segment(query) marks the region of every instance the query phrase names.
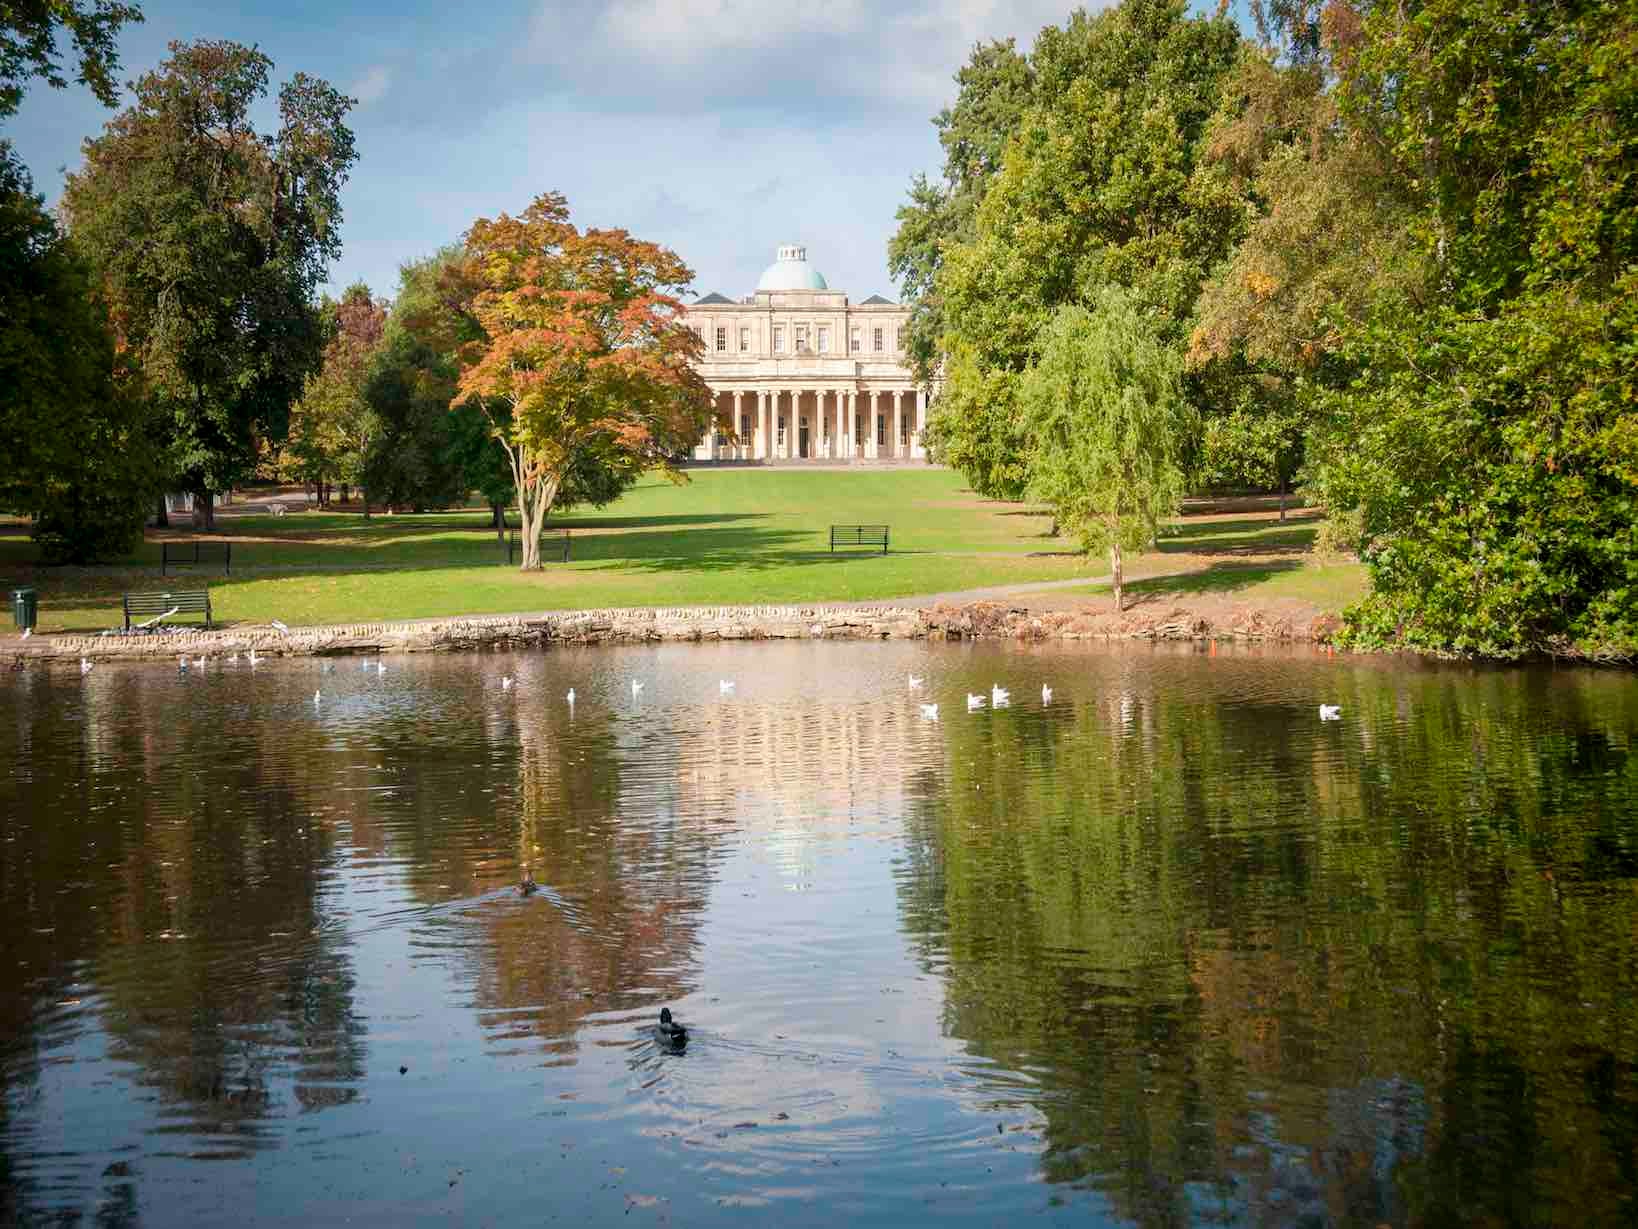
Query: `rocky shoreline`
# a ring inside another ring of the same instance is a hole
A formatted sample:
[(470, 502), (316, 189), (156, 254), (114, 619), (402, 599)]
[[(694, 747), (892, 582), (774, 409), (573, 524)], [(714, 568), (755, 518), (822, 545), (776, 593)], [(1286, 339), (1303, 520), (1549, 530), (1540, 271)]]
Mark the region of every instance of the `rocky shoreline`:
[(1187, 603), (1151, 604), (1116, 614), (1104, 603), (1081, 608), (1035, 610), (1006, 602), (978, 601), (918, 608), (888, 603), (814, 605), (604, 609), (291, 628), (287, 633), (264, 624), (143, 636), (60, 635), (5, 639), (0, 650), (16, 667), (35, 660), (169, 660), (179, 656), (255, 651), (270, 657), (459, 651), (571, 645), (790, 639), (1243, 640), (1325, 644), (1338, 625), (1334, 616), (1318, 612), (1252, 606), (1204, 609)]

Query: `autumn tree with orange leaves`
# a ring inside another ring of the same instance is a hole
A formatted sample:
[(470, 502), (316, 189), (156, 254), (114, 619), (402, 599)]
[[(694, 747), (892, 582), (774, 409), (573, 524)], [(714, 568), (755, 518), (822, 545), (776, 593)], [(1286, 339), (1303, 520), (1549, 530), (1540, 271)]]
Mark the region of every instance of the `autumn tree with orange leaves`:
[(566, 199), (558, 193), (545, 193), (519, 216), (477, 220), (466, 235), (464, 281), (472, 296), (465, 306), (482, 335), (460, 347), (461, 374), (451, 408), (477, 399), (512, 468), (522, 533), (524, 570), (539, 567), (538, 538), (572, 464), (588, 454), (617, 469), (672, 468), (672, 457), (695, 444), (713, 420), (711, 391), (690, 364), (703, 343), (681, 320), (683, 304), (677, 296), (692, 280), (692, 271), (670, 249), (635, 239), (622, 229), (580, 231), (570, 223)]

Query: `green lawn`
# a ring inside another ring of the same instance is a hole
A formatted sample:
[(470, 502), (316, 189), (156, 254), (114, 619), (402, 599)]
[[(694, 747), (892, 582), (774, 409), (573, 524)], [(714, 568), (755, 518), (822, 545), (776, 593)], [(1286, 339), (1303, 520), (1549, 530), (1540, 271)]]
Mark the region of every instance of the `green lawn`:
[[(34, 567), (35, 548), (25, 537), (0, 537), (0, 580), (40, 589), (40, 631), (95, 630), (120, 624), (119, 594), (209, 583), (216, 612), (223, 621), (320, 623), (614, 606), (774, 603), (872, 599), (1101, 574), (1105, 565), (1067, 553), (1064, 542), (1047, 536), (1051, 518), (1040, 511), (976, 498), (957, 474), (941, 470), (752, 470), (695, 470), (685, 485), (648, 478), (607, 509), (571, 511), (548, 526), (572, 530), (573, 560), (529, 575), (503, 565), (498, 539), (480, 511), (393, 516), (306, 512), (283, 516), (219, 516), (216, 537), (233, 542), (233, 576), (187, 573), (163, 580), (159, 575), (160, 537), (154, 530), (131, 559), (103, 568)], [(886, 523), (892, 528), (892, 552), (886, 556), (827, 552), (831, 523)]]
[(1261, 564), (1214, 562), (1200, 570), (1180, 575), (1164, 576), (1130, 582), (1127, 587), (1133, 594), (1168, 594), (1181, 598), (1201, 594), (1230, 594), (1236, 599), (1253, 603), (1281, 597), (1301, 600), (1339, 614), (1345, 607), (1365, 595), (1368, 585), (1363, 564), (1347, 562), (1318, 563), (1305, 560), (1280, 559)]

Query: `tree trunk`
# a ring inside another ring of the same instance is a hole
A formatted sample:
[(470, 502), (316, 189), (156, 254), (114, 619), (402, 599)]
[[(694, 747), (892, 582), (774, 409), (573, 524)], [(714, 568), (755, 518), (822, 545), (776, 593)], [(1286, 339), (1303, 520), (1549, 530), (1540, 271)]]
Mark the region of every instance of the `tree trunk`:
[(367, 488), (361, 485), (359, 488), (359, 492), (363, 515), (363, 519), (370, 520), (369, 494)]
[(538, 570), (540, 566), (539, 541), (548, 514), (555, 499), (560, 479), (555, 476), (549, 479), (537, 481), (531, 493), (522, 483), (518, 487), (518, 508), (520, 515), (519, 531), (522, 547), (521, 570)]
[(344, 481), (341, 485), (341, 501), (344, 505), (349, 501), (351, 488), (351, 484)]
[(1113, 543), (1110, 548), (1110, 556), (1112, 572), (1112, 585), (1114, 597), (1115, 610), (1118, 614), (1123, 608), (1123, 577), (1121, 549), (1118, 543)]
[(213, 503), (214, 493), (205, 487), (195, 491), (192, 521), (194, 529), (205, 530), (214, 528), (214, 508)]
[(1280, 482), (1279, 522), (1283, 524), (1286, 520), (1287, 494), (1287, 479), (1282, 475)]
[(167, 502), (167, 496), (162, 493), (157, 498), (155, 526), (161, 528), (169, 527), (169, 522)]
[(497, 502), (491, 504), (493, 525), (496, 530), (500, 543), (504, 548), (506, 531), (505, 520), (505, 505)]

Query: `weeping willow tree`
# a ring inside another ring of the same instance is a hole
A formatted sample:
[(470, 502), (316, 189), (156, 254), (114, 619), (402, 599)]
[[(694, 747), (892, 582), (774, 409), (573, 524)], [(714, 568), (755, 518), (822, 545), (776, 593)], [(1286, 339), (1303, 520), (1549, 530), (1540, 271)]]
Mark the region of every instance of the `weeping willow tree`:
[(1122, 550), (1141, 550), (1155, 541), (1161, 521), (1177, 513), (1187, 484), (1181, 451), (1196, 428), (1195, 413), (1182, 393), (1181, 360), (1127, 290), (1111, 286), (1098, 292), (1092, 308), (1073, 305), (1059, 308), (1036, 336), (1037, 356), (1024, 373), (1018, 397), (1030, 439), (1027, 494), (1051, 505), (1063, 531), (1077, 535), (1086, 551), (1108, 550), (1116, 610), (1123, 602)]

